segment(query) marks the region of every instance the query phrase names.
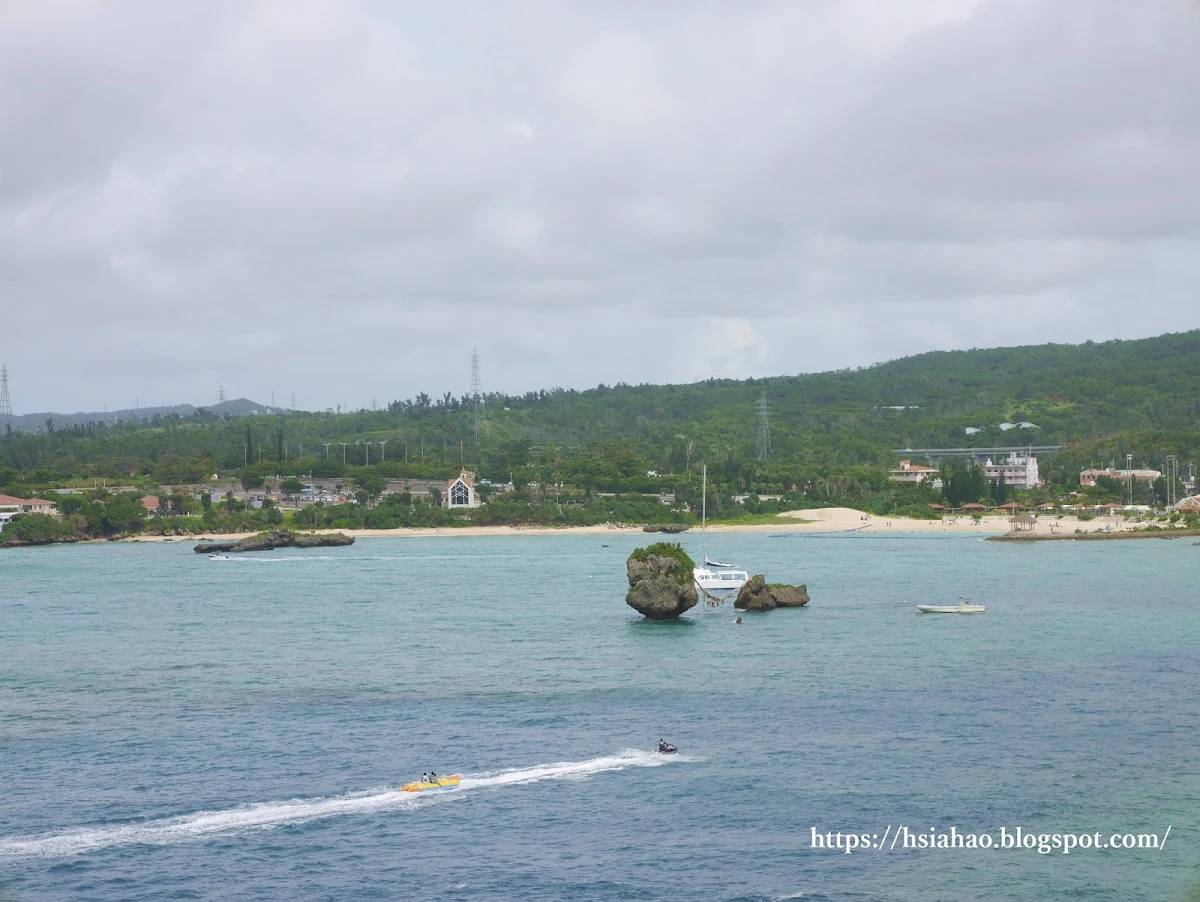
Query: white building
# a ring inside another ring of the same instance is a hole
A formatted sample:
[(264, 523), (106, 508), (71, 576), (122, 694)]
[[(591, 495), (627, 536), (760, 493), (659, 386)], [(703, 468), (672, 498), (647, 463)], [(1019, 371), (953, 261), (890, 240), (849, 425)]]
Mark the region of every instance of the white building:
[(30, 513), (53, 514), (55, 510), (53, 502), (43, 499), (21, 499), (6, 495), (0, 495), (0, 511), (15, 513)]
[(903, 460), (898, 468), (891, 470), (889, 474), (889, 480), (898, 482), (919, 484), (927, 479), (931, 479), (936, 476), (937, 472), (935, 468), (911, 464), (910, 460)]
[(473, 486), (473, 474), (469, 474), (464, 467), (459, 476), (452, 480), (448, 481), (442, 501), (443, 507), (449, 509), (466, 509), (480, 507), (481, 502)]
[(1111, 478), (1124, 482), (1133, 479), (1149, 483), (1153, 483), (1162, 475), (1160, 471), (1149, 469), (1132, 469), (1126, 470), (1110, 467), (1102, 469), (1093, 468), (1080, 471), (1080, 485), (1086, 487), (1095, 487), (1097, 478), (1102, 476)]
[(56, 511), (53, 502), (42, 499), (21, 499), (11, 496), (0, 494), (0, 531), (2, 531), (5, 525), (18, 515), (26, 513), (38, 513), (50, 515), (55, 515)]
[(1032, 488), (1041, 485), (1036, 457), (1031, 455), (1014, 454), (1001, 463), (994, 463), (989, 457), (984, 466), (986, 478), (990, 481), (998, 480), (1002, 475), (1006, 484), (1020, 490)]

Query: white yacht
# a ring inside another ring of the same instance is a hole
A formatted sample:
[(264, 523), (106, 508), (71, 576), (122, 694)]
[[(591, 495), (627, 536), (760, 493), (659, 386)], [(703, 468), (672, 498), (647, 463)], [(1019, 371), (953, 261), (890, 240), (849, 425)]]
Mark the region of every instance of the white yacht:
[[(720, 600), (739, 591), (749, 579), (749, 572), (735, 568), (734, 564), (724, 563), (710, 559), (705, 551), (704, 566), (693, 568), (693, 578), (698, 591), (711, 599)], [(706, 477), (707, 469), (705, 464), (703, 472), (702, 489), (702, 533), (706, 533)]]
[(693, 575), (696, 586), (711, 595), (721, 596), (730, 593), (736, 593), (750, 579), (747, 571), (732, 569), (714, 570), (706, 568), (694, 568)]

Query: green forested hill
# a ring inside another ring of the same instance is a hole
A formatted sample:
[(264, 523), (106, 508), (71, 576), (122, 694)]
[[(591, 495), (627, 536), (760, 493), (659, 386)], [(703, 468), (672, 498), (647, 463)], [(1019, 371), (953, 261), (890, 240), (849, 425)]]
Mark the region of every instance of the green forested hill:
[[(714, 380), (686, 385), (601, 386), (583, 392), (557, 389), (515, 396), (493, 393), (485, 397), (485, 425), (477, 445), (469, 400), (449, 394), (395, 401), (384, 411), (340, 414), (299, 412), (224, 420), (208, 412), (109, 425), (93, 424), (0, 438), (0, 486), (40, 486), (77, 478), (143, 478), (151, 483), (197, 482), (215, 473), (362, 475), (370, 441), (371, 471), (381, 475), (444, 476), (465, 463), (496, 481), (560, 483), (582, 491), (669, 490), (690, 482), (701, 461), (727, 490), (782, 491), (796, 485), (829, 499), (887, 492), (886, 469), (896, 464), (895, 448), (1063, 443), (1065, 452), (1043, 462), (1043, 472), (1067, 485), (1077, 481), (1079, 466), (1134, 454), (1136, 463), (1157, 468), (1168, 453), (1200, 463), (1200, 330), (1142, 340), (928, 353), (858, 370), (744, 380)], [(768, 461), (755, 460), (756, 402), (764, 392), (768, 401), (772, 452)], [(1004, 423), (1036, 423), (1037, 429), (999, 430)], [(966, 427), (983, 429), (968, 437)]]

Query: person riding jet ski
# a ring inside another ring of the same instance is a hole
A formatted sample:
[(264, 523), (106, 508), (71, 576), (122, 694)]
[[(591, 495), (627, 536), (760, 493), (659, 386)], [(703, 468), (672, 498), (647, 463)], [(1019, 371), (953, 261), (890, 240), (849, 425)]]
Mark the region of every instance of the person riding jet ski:
[(658, 753), (667, 754), (676, 753), (677, 749), (675, 745), (666, 742), (660, 738), (658, 749)]

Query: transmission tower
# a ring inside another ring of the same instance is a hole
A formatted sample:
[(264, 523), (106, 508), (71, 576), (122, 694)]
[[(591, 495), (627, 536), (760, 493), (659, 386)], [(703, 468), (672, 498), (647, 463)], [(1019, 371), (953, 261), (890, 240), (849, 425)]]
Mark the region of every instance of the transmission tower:
[(217, 396), (218, 398), (218, 407), (224, 406), (226, 399), (226, 393), (222, 384), (219, 388)]
[(771, 444), (768, 420), (768, 403), (765, 391), (763, 391), (757, 403), (758, 417), (758, 426), (756, 446), (756, 460), (767, 460), (771, 453)]
[(480, 371), (481, 358), (474, 347), (470, 358), (472, 370), (470, 393), (473, 407), (475, 440), (478, 445), (482, 415), (480, 406), (482, 391)]
[(290, 396), (290, 407), (293, 412), (295, 412), (297, 408), (297, 395), (293, 392)]
[(0, 366), (0, 426), (6, 434), (11, 431), (12, 412), (8, 384), (8, 373), (6, 364)]

